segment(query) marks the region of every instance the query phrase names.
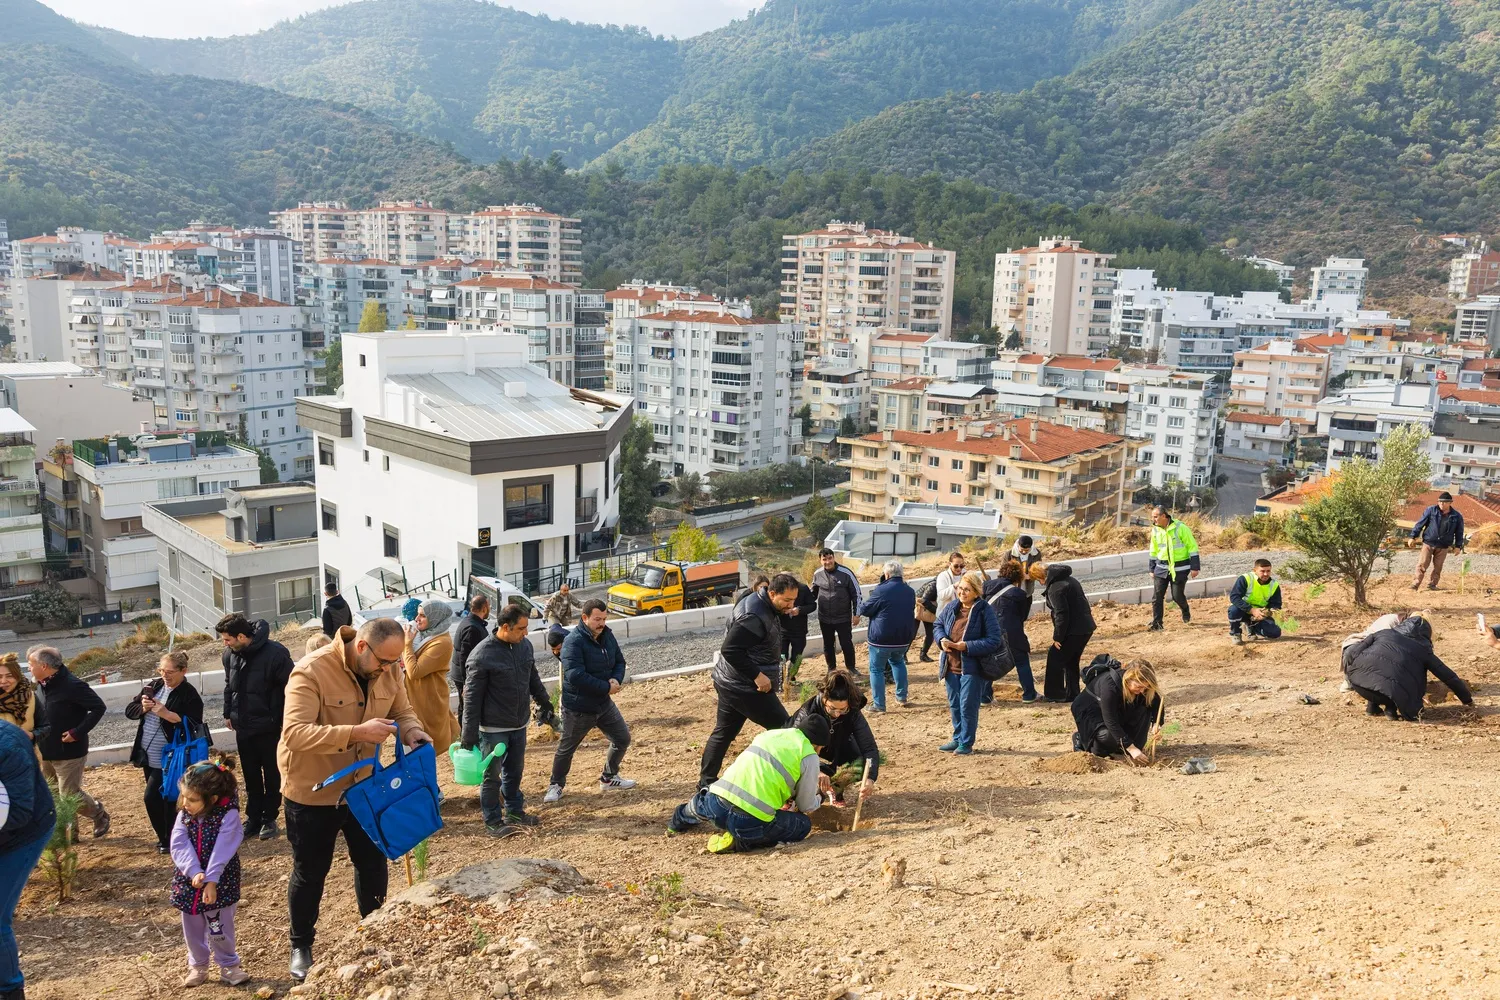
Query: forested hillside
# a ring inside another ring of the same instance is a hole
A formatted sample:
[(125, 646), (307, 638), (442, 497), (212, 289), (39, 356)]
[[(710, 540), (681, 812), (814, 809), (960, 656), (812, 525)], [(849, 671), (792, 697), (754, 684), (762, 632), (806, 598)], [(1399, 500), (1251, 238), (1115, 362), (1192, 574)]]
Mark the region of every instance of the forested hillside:
[(529, 155), (545, 158), (556, 149), (573, 165), (597, 156), (653, 120), (679, 78), (679, 45), (641, 30), (557, 21), (474, 0), (369, 0), (310, 13), (253, 35), (183, 40), (144, 38), (93, 28), (97, 37), (148, 70), (234, 80), (266, 86), (298, 96), (349, 103), (383, 116), (414, 132), (451, 143), (468, 157), (482, 160)]
[(1104, 199), (1203, 222), (1214, 232), (1287, 251), (1310, 244), (1374, 254), (1381, 245), (1402, 244), (1412, 229), (1471, 229), (1495, 219), (1500, 160), (1485, 139), (1499, 125), (1496, 65), (1500, 11), (1492, 4), (1438, 4), (1416, 0), (1202, 0), (1170, 25), (1143, 36), (1062, 79), (1044, 82), (1023, 93), (946, 98), (903, 105), (848, 128), (797, 162), (844, 167), (867, 161), (872, 149), (894, 170), (976, 179), (1000, 188), (1073, 203)]

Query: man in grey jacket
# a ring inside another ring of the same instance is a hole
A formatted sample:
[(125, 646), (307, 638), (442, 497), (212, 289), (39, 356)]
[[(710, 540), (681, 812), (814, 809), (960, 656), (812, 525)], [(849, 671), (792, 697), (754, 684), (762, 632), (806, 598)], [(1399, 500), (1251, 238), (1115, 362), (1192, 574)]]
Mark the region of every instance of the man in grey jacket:
[(853, 630), (859, 623), (858, 611), (862, 593), (859, 581), (852, 571), (838, 563), (831, 549), (825, 548), (820, 551), (821, 566), (813, 575), (812, 590), (816, 598), (827, 668), (830, 672), (837, 668), (836, 640), (842, 649), (846, 668), (852, 676), (859, 676), (855, 666)]

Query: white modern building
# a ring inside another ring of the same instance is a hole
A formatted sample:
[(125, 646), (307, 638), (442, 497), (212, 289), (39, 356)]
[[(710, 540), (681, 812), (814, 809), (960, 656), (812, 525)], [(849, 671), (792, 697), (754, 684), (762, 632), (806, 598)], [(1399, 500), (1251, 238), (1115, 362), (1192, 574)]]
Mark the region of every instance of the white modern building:
[(1313, 301), (1321, 301), (1335, 295), (1351, 297), (1357, 307), (1362, 303), (1369, 275), (1364, 259), (1328, 257), (1322, 266), (1313, 267), (1309, 297)]
[(93, 296), (104, 289), (122, 284), (124, 274), (96, 265), (62, 261), (50, 272), (31, 274), (16, 271), (11, 278), (11, 297), (13, 348), (15, 358), (20, 361), (72, 361), (78, 359), (72, 348), (71, 324), (75, 309), (87, 309)]
[(1283, 288), (1290, 289), (1293, 285), (1295, 274), (1295, 267), (1278, 260), (1264, 257), (1250, 256), (1243, 259), (1249, 263), (1261, 269), (1269, 271), (1277, 276), (1279, 283)]
[(583, 284), (581, 221), (546, 211), (534, 204), (509, 204), (487, 207), (483, 211), (452, 216), (449, 241), (452, 252), (495, 261), (507, 269), (576, 286)]
[(299, 275), (301, 301), (306, 307), (308, 329), (322, 336), (324, 345), (335, 343), (343, 333), (358, 329), (366, 304), (371, 303), (384, 310), (387, 328), (400, 328), (407, 322), (412, 283), (418, 280), (419, 269), (414, 266), (401, 266), (379, 258), (355, 259), (335, 257), (320, 259), (302, 268)]
[(1396, 427), (1412, 423), (1431, 428), (1436, 400), (1435, 385), (1380, 381), (1370, 381), (1321, 399), (1316, 406), (1317, 434), (1327, 438), (1327, 472), (1337, 471), (1345, 461), (1356, 458), (1378, 461), (1382, 453), (1380, 444)]
[(1192, 487), (1211, 486), (1215, 474), (1217, 414), (1212, 396), (1211, 379), (1199, 373), (1180, 372), (1155, 366), (1128, 365), (1116, 375), (1116, 384), (1129, 390), (1125, 434), (1133, 443), (1137, 479), (1160, 488), (1174, 479)]
[(1433, 487), (1456, 487), (1483, 495), (1500, 484), (1500, 391), (1489, 389), (1463, 389), (1447, 384), (1437, 384), (1435, 388), (1436, 401), (1429, 442), (1433, 463)]
[(723, 311), (669, 309), (618, 323), (614, 337), (615, 391), (633, 396), (637, 413), (652, 421), (654, 457), (664, 476), (737, 471), (790, 462), (801, 452), (801, 425), (791, 417), (799, 404), (793, 390), (792, 372), (803, 367), (801, 332), (795, 325), (736, 315)]
[(1476, 298), (1462, 303), (1457, 307), (1454, 326), (1454, 337), (1459, 340), (1472, 339), (1483, 339), (1491, 350), (1500, 347), (1500, 295), (1481, 295)]
[(1293, 459), (1297, 437), (1289, 417), (1237, 410), (1226, 413), (1222, 454), (1226, 457), (1259, 463), (1285, 464)]
[(255, 451), (229, 444), (222, 433), (202, 432), (185, 436), (140, 434), (133, 437), (81, 439), (73, 441), (73, 472), (78, 479), (85, 568), (93, 585), (91, 597), (105, 604), (128, 603), (142, 608), (158, 598), (156, 539), (142, 525), (141, 505), (159, 500), (220, 494), (228, 488), (260, 484), (260, 463)]
[(1083, 355), (1103, 352), (1109, 345), (1110, 315), (1116, 275), (1110, 263), (1114, 255), (1083, 248), (1080, 241), (1058, 236), (1042, 240), (1039, 245), (997, 254), (995, 260), (992, 311), (992, 323), (1003, 345), (1013, 333), (1020, 336), (1023, 349), (1039, 353)]
[(42, 519), (37, 471), (36, 428), (11, 408), (0, 409), (0, 596), (10, 596), (30, 588), (43, 580), (47, 557)]
[(616, 530), (621, 479), (620, 447), (635, 411), (630, 398), (569, 388), (546, 377), (530, 363), (526, 336), (489, 332), (394, 331), (374, 334), (348, 333), (341, 342), (345, 380), (338, 394), (298, 399), (299, 422), (316, 433), (321, 577), (367, 605), (404, 573), (410, 587), (442, 575), (462, 588), (469, 574), (496, 575), (530, 592), (549, 591), (576, 572), (578, 554), (609, 547)]

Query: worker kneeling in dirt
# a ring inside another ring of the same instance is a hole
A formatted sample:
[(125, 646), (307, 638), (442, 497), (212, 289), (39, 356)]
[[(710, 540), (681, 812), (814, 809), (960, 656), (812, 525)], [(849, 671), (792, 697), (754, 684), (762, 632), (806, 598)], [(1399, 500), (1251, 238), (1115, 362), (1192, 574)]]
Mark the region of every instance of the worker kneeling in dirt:
[(1085, 687), (1080, 697), (1075, 698), (1071, 706), (1077, 729), (1073, 737), (1073, 749), (1104, 757), (1124, 753), (1134, 762), (1144, 759), (1143, 748), (1155, 730), (1161, 706), (1161, 693), (1154, 669), (1148, 661), (1136, 659), (1121, 667), (1092, 663), (1084, 675)]
[(1392, 627), (1375, 632), (1344, 652), (1344, 670), (1352, 690), (1367, 700), (1367, 715), (1385, 714), (1389, 719), (1417, 720), (1422, 710), (1429, 670), (1466, 705), (1473, 705), (1473, 698), (1469, 688), (1436, 654), (1432, 647), (1431, 626), (1424, 616), (1417, 613)]
[(1255, 560), (1252, 573), (1244, 574), (1234, 582), (1229, 595), (1228, 617), (1231, 640), (1234, 645), (1243, 645), (1242, 627), (1247, 623), (1251, 635), (1267, 639), (1277, 639), (1283, 633), (1274, 620), (1274, 612), (1282, 607), (1279, 581), (1272, 578), (1272, 563), (1264, 558)]
[(734, 760), (722, 776), (675, 810), (669, 825), (670, 833), (683, 833), (706, 820), (720, 831), (709, 838), (709, 853), (736, 852), (800, 841), (809, 835), (813, 825), (807, 814), (814, 812), (823, 801), (823, 792), (831, 788), (829, 780), (821, 771), (818, 749), (826, 745), (831, 731), (826, 716), (809, 713), (795, 727), (764, 731)]

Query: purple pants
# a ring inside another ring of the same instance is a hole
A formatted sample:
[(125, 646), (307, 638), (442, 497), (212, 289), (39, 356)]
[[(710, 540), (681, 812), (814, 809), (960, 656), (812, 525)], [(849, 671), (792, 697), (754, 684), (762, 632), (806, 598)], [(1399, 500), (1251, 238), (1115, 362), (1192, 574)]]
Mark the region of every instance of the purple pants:
[(190, 968), (207, 968), (211, 955), (221, 970), (238, 966), (242, 962), (235, 949), (234, 920), (235, 903), (217, 910), (203, 912), (195, 915), (182, 913), (182, 927), (188, 951)]

